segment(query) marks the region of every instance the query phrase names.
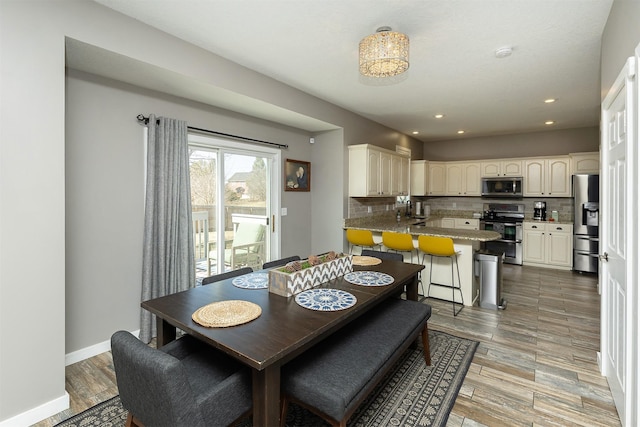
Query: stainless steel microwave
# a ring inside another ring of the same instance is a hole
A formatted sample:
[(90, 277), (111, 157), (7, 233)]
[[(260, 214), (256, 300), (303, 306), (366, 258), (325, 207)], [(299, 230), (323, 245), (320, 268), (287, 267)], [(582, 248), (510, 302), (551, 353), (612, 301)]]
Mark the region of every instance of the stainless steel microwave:
[(522, 198), (523, 194), (523, 177), (483, 177), (481, 180), (481, 194), (483, 197), (498, 198)]

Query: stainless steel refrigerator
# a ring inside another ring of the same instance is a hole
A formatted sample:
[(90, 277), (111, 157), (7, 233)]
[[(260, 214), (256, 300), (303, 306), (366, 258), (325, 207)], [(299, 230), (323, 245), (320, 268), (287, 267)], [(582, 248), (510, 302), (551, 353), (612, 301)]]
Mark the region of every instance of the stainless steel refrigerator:
[(573, 270), (583, 272), (598, 273), (599, 235), (598, 236), (599, 227), (599, 175), (595, 174), (578, 174), (573, 176), (573, 184), (572, 182), (574, 205), (574, 247)]

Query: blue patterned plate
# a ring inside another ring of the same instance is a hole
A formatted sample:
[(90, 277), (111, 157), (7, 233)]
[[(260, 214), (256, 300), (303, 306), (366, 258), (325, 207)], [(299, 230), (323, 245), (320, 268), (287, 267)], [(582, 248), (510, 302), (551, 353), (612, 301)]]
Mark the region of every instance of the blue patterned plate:
[(268, 273), (250, 273), (245, 275), (234, 278), (232, 282), (233, 285), (239, 288), (248, 289), (263, 289), (268, 288)]
[(304, 291), (296, 295), (295, 300), (302, 307), (313, 310), (322, 311), (337, 311), (349, 308), (356, 304), (357, 300), (355, 296), (346, 291), (335, 289), (318, 288)]
[(387, 274), (381, 272), (371, 271), (356, 271), (347, 273), (343, 279), (353, 284), (364, 286), (385, 286), (394, 283), (394, 278)]

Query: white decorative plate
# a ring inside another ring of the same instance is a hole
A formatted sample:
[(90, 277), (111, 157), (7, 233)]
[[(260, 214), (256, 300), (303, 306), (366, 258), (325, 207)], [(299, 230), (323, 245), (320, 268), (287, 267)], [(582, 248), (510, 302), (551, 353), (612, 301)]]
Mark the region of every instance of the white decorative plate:
[(302, 307), (313, 310), (322, 311), (337, 311), (349, 308), (356, 304), (357, 300), (355, 296), (346, 291), (335, 289), (317, 288), (304, 291), (296, 295), (295, 300)]
[(251, 273), (240, 276), (233, 279), (232, 284), (237, 287), (245, 289), (263, 289), (268, 288), (268, 273)]
[(366, 286), (385, 286), (390, 284), (394, 282), (394, 278), (387, 274), (381, 272), (371, 271), (355, 271), (345, 274), (344, 280), (357, 285)]

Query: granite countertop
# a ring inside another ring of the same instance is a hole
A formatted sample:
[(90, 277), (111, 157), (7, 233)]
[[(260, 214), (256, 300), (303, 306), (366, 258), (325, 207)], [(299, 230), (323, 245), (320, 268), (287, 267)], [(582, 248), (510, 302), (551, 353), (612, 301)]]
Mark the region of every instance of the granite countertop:
[(379, 215), (375, 216), (345, 219), (343, 228), (362, 229), (369, 230), (376, 232), (390, 231), (395, 232), (408, 233), (415, 236), (420, 235), (426, 235), (451, 238), (455, 240), (463, 240), (485, 242), (499, 239), (501, 235), (495, 231), (473, 230), (458, 229), (435, 227), (430, 227), (414, 224), (424, 221), (423, 219), (402, 217), (400, 222), (390, 215)]

